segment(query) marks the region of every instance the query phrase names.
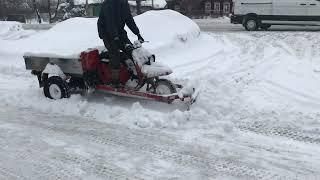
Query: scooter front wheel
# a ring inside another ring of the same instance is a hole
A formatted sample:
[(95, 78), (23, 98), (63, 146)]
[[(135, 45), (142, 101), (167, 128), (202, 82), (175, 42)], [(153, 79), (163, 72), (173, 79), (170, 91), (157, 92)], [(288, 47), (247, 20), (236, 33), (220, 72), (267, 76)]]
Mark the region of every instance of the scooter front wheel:
[[(159, 95), (168, 95), (172, 94), (177, 93), (177, 91), (176, 87), (171, 81), (164, 79), (160, 79), (155, 82), (155, 93)], [(168, 102), (169, 104), (173, 102), (173, 100), (169, 100)]]

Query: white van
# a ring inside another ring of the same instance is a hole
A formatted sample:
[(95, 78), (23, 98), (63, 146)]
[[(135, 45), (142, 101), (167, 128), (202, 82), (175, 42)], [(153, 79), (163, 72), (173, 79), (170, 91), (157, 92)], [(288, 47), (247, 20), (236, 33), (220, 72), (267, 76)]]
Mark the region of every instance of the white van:
[(251, 31), (257, 30), (260, 28), (266, 30), (271, 27), (271, 25), (320, 25), (320, 0), (234, 0), (233, 13), (231, 17), (231, 23), (236, 24), (242, 24), (246, 30)]

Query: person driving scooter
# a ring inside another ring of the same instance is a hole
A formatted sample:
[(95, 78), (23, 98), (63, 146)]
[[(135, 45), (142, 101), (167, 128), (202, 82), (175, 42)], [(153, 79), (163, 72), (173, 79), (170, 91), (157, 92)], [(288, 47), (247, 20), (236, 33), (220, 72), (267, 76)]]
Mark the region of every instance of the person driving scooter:
[(132, 44), (128, 37), (127, 33), (124, 28), (126, 24), (132, 32), (137, 35), (139, 42), (144, 42), (144, 40), (140, 34), (139, 28), (137, 26), (134, 20), (129, 7), (128, 0), (105, 0), (102, 4), (101, 10), (98, 21), (97, 26), (98, 24), (98, 31), (100, 39), (102, 39), (106, 48), (107, 48), (110, 56), (110, 64), (112, 68), (112, 85), (118, 88), (120, 84), (119, 80), (120, 62), (120, 50), (125, 51), (126, 44)]

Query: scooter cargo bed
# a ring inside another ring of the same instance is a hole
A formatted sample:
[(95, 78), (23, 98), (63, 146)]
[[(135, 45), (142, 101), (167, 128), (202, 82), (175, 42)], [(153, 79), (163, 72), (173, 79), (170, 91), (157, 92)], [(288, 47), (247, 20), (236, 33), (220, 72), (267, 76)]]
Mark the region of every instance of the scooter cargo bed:
[(28, 70), (33, 70), (41, 72), (43, 71), (48, 63), (52, 63), (58, 65), (65, 74), (71, 74), (75, 76), (82, 76), (83, 74), (83, 70), (82, 66), (81, 61), (80, 59), (72, 59), (44, 57), (24, 56), (25, 63), (27, 71)]

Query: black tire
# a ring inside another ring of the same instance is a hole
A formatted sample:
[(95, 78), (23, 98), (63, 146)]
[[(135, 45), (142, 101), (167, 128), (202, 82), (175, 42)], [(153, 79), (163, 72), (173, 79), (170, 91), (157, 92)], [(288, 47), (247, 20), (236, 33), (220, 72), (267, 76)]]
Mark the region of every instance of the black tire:
[[(49, 79), (45, 82), (43, 92), (44, 90), (44, 95), (48, 98), (56, 100), (64, 98), (69, 98), (70, 96), (70, 92), (69, 87), (67, 83), (68, 82), (63, 81), (61, 77), (55, 76), (51, 76), (53, 77), (47, 78)], [(53, 94), (55, 93), (52, 91), (57, 91), (57, 94)]]
[(259, 22), (258, 18), (250, 16), (247, 17), (247, 19), (246, 17), (243, 25), (247, 31), (254, 31), (258, 30), (259, 26)]
[[(161, 95), (167, 95), (177, 93), (177, 91), (176, 87), (171, 81), (164, 79), (160, 79), (156, 81), (155, 85), (154, 89), (155, 87), (155, 93)], [(173, 102), (173, 100), (169, 100), (168, 102), (169, 104)], [(161, 90), (160, 88), (165, 88)]]
[(262, 30), (267, 30), (272, 26), (269, 24), (261, 24), (260, 27)]

